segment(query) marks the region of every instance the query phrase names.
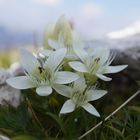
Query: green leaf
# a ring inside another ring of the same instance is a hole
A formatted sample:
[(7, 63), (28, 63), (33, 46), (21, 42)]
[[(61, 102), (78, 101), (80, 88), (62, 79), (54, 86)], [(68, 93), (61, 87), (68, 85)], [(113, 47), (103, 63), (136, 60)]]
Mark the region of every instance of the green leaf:
[(0, 107), (0, 128), (11, 129), (15, 131), (17, 131), (24, 130), (29, 122), (30, 122), (30, 118), (28, 114), (28, 111), (25, 105), (21, 104), (23, 105), (20, 105), (17, 109), (9, 106), (7, 107)]
[(45, 113), (51, 117), (51, 118), (55, 120), (61, 129), (64, 134), (66, 134), (65, 129), (63, 126), (61, 119), (56, 115), (49, 112)]
[(108, 125), (104, 125), (107, 127), (111, 130), (115, 132), (117, 134), (122, 138), (124, 139), (124, 137), (120, 130), (119, 130), (114, 127)]
[(32, 136), (28, 135), (18, 135), (20, 136), (16, 136), (11, 139), (12, 140), (38, 140), (38, 139)]
[(23, 102), (18, 108), (14, 108), (10, 106), (1, 106), (0, 109), (0, 132), (7, 135), (11, 137), (16, 136), (20, 134), (28, 134), (32, 135), (36, 137), (41, 137), (45, 135), (42, 132), (42, 131), (33, 120), (31, 117), (30, 113), (27, 107)]
[(140, 81), (137, 81), (137, 82), (140, 87)]
[(0, 132), (3, 134), (7, 135), (8, 136), (14, 136), (15, 134), (15, 132), (9, 129), (0, 128)]
[(129, 106), (128, 108), (133, 111), (135, 111), (139, 113), (140, 113), (140, 107), (138, 106)]

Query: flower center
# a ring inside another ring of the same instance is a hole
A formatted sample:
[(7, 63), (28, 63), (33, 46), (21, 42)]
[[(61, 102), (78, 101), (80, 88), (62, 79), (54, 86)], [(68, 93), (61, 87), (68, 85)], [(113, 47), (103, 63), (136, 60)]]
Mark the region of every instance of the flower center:
[(72, 43), (67, 43), (66, 46), (68, 55), (69, 54), (70, 54), (74, 52), (73, 49), (72, 45), (70, 44)]
[(38, 68), (40, 75), (44, 70), (44, 68), (39, 66)]
[(45, 68), (38, 66), (40, 67), (36, 67), (38, 68), (32, 73), (31, 74), (27, 73), (26, 73), (29, 77), (31, 80), (32, 81), (36, 83), (38, 85), (48, 85), (52, 84), (54, 79), (53, 76), (54, 75), (52, 71), (48, 68), (43, 69)]
[(90, 62), (89, 67), (90, 73), (95, 74), (98, 70), (100, 66), (99, 64), (100, 62), (100, 58), (98, 57), (96, 58), (95, 58), (93, 62)]
[(75, 91), (72, 95), (71, 99), (72, 99), (76, 106), (76, 108), (83, 105), (87, 102), (87, 98), (86, 94), (79, 92), (80, 91)]

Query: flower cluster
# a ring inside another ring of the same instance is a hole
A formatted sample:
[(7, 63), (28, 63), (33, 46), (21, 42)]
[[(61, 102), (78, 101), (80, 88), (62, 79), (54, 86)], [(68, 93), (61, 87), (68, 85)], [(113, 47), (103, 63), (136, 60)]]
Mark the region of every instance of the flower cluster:
[(98, 99), (105, 95), (108, 92), (105, 90), (100, 90), (96, 89), (96, 83), (98, 78), (105, 81), (109, 81), (112, 79), (108, 77), (107, 78), (106, 74), (119, 72), (127, 67), (127, 65), (114, 66), (110, 66), (111, 62), (113, 61), (113, 57), (109, 49), (105, 48), (99, 48), (91, 50), (85, 49), (84, 44), (72, 28), (63, 15), (58, 21), (55, 26), (48, 31), (46, 37), (44, 50), (39, 53), (40, 55), (33, 56), (35, 55), (24, 49), (20, 49), (20, 62), (25, 72), (25, 76), (20, 76), (11, 78), (7, 80), (8, 84), (15, 88), (20, 89), (36, 88), (36, 93), (41, 96), (47, 96), (51, 94), (54, 90), (59, 94), (68, 98), (68, 100), (64, 104), (59, 114), (63, 114), (73, 112), (77, 108), (81, 107), (91, 114), (99, 117), (100, 115), (90, 102)]

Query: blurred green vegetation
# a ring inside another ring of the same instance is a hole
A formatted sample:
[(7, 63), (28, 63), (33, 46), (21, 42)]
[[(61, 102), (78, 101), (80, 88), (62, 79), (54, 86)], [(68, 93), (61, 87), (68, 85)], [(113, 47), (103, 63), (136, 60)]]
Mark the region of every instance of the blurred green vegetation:
[(3, 51), (5, 50), (0, 50), (0, 67), (7, 68), (9, 68), (10, 65), (18, 60), (18, 52), (15, 48), (15, 50), (11, 50)]
[[(14, 108), (9, 105), (5, 106), (1, 106), (0, 113), (0, 132), (5, 135), (9, 136), (13, 140), (78, 140), (78, 137), (104, 119), (108, 115), (116, 108), (121, 104), (116, 102), (121, 102), (114, 94), (112, 102), (105, 102), (106, 97), (102, 98), (102, 102), (98, 101), (95, 102), (94, 105), (101, 114), (101, 118), (97, 118), (84, 111), (83, 109), (79, 109), (74, 112), (64, 115), (59, 116), (59, 111), (65, 100), (65, 97), (60, 96), (54, 93), (48, 97), (41, 97), (36, 94), (34, 89), (29, 90), (24, 90), (22, 93), (24, 100), (18, 108)], [(82, 139), (84, 140), (138, 140), (140, 137), (140, 106), (139, 108), (140, 103), (135, 100), (135, 104), (134, 102), (132, 106), (131, 102), (106, 122), (105, 122), (99, 127), (85, 137)], [(107, 111), (107, 107), (113, 108)]]

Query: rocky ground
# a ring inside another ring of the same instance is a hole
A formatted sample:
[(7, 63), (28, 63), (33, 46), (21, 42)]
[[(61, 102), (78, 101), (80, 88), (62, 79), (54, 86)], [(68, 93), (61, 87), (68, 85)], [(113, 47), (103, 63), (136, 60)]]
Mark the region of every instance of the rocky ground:
[(134, 47), (132, 48), (126, 49), (122, 51), (118, 50), (115, 50), (116, 54), (116, 57), (114, 61), (114, 64), (128, 64), (127, 72), (128, 72), (130, 76), (131, 74), (132, 78), (134, 78), (136, 80), (140, 80), (140, 47)]

